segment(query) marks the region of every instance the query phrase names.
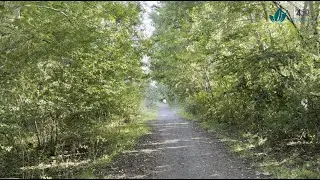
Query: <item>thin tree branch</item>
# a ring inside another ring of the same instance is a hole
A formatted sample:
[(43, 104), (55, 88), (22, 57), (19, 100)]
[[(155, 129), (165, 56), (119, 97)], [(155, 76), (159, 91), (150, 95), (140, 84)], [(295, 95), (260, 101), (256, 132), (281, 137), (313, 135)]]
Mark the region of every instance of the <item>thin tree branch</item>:
[(277, 7), (285, 10), (287, 14), (287, 18), (295, 28), (297, 31), (300, 37), (303, 39), (302, 35), (301, 35), (299, 30), (296, 25), (293, 21), (291, 16), (288, 10), (283, 7), (283, 6), (279, 4), (275, 1), (272, 1)]
[[(276, 2), (277, 1), (272, 1), (277, 7), (285, 10), (287, 14), (287, 18), (295, 28), (296, 29), (299, 36), (302, 40), (302, 41), (306, 47), (307, 45), (308, 47), (307, 43), (306, 43), (304, 38), (301, 34), (295, 23), (294, 23), (288, 10), (281, 5)], [(316, 41), (320, 43), (319, 40), (316, 40)]]
[(44, 6), (38, 6), (24, 5), (26, 7), (35, 7), (49, 9), (60, 13), (67, 17), (69, 16), (64, 12), (60, 10), (50, 7)]
[(280, 72), (279, 71), (279, 70), (272, 66), (269, 67), (272, 69), (280, 75), (285, 78), (289, 78), (288, 77), (284, 75)]
[(48, 9), (52, 10), (56, 12), (58, 12), (62, 14), (66, 17), (67, 17), (68, 21), (72, 24), (71, 20), (70, 20), (68, 15), (64, 12), (58, 9), (52, 8), (53, 7), (41, 6), (36, 6), (28, 5), (24, 5), (24, 7), (35, 7)]
[(310, 92), (310, 95), (318, 97), (320, 97), (320, 93), (312, 92)]

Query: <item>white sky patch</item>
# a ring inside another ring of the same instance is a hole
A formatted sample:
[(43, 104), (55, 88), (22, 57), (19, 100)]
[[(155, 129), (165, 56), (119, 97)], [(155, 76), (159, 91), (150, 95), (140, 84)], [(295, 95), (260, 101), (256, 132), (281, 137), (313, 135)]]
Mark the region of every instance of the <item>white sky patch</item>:
[(148, 64), (150, 58), (147, 56), (143, 56), (142, 62)]
[[(159, 2), (157, 1), (139, 1), (142, 2), (142, 5), (145, 10), (145, 11), (142, 16), (142, 23), (141, 27), (142, 33), (144, 37), (146, 39), (151, 37), (153, 32), (155, 29), (153, 25), (152, 24), (152, 20), (149, 16), (149, 15), (152, 11), (152, 6), (155, 5), (159, 5)], [(151, 72), (149, 66), (150, 68), (150, 61), (149, 63), (150, 57), (147, 56), (145, 54), (141, 60), (144, 65), (141, 67), (144, 73), (149, 73)], [(157, 82), (153, 80), (151, 80), (150, 85), (154, 87), (157, 87)]]
[[(142, 33), (144, 38), (149, 38), (151, 37), (153, 32), (155, 29), (153, 25), (152, 26), (152, 21), (149, 15), (152, 11), (152, 7), (153, 5), (157, 5), (160, 4), (156, 1), (140, 1), (145, 11), (142, 16), (142, 23), (141, 27)], [(149, 59), (151, 58), (145, 55), (142, 59), (143, 66), (141, 67), (144, 73), (150, 73), (150, 66)], [(155, 81), (153, 85), (154, 87), (155, 83)]]
[(153, 80), (152, 80), (150, 84), (151, 86), (156, 87), (157, 87), (156, 83), (157, 85), (157, 82)]
[(146, 11), (143, 15), (143, 19), (142, 21), (144, 29), (144, 31), (143, 29), (145, 36), (146, 34), (146, 38), (149, 38), (152, 34), (154, 30), (154, 27), (152, 25), (152, 21), (149, 16), (149, 13), (151, 13), (152, 9), (151, 7), (154, 5), (156, 5), (159, 3), (156, 1), (142, 1), (142, 5), (145, 9)]

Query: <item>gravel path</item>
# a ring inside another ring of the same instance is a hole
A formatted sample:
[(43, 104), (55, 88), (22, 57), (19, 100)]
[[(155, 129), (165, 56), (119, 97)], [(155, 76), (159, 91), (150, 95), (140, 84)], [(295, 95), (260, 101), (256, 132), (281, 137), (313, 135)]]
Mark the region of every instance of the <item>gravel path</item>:
[(261, 178), (254, 170), (250, 169), (248, 165), (227, 152), (223, 144), (219, 142), (213, 134), (200, 129), (192, 122), (181, 119), (166, 105), (159, 107), (157, 120), (148, 122), (153, 130), (151, 133), (141, 138), (135, 150), (122, 153), (108, 169), (111, 178), (141, 178), (164, 179), (173, 178), (194, 179), (207, 178), (211, 179), (220, 178), (226, 179), (235, 178), (237, 179), (248, 178), (252, 179)]

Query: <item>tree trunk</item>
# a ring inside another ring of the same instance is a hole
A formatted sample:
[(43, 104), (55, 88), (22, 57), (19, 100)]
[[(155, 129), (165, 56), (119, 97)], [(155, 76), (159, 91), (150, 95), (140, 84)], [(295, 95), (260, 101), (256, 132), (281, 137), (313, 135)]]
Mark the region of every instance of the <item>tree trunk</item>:
[(318, 144), (319, 142), (320, 144), (320, 126), (316, 126), (316, 136), (317, 140), (316, 138)]
[[(259, 47), (259, 50), (262, 51), (264, 50), (263, 45), (263, 43), (261, 42), (259, 33), (256, 31), (254, 31), (254, 35), (256, 39), (257, 43)], [(253, 23), (254, 23), (253, 17), (251, 13), (249, 14), (249, 18), (252, 24)]]
[(56, 154), (56, 143), (54, 135), (55, 137), (55, 121), (53, 118), (52, 120), (51, 128), (50, 132), (51, 130), (50, 135), (50, 154), (51, 156), (55, 156)]
[[(211, 97), (213, 97), (213, 92), (211, 84), (209, 78), (207, 74), (207, 71), (205, 67), (201, 68), (203, 69), (203, 74), (205, 82), (205, 85), (206, 89), (210, 90), (209, 91), (210, 95), (211, 93)], [(208, 91), (205, 91), (207, 92), (208, 92)]]
[(262, 7), (263, 9), (264, 17), (267, 23), (269, 20), (266, 7), (265, 2), (261, 2)]
[(40, 132), (37, 125), (37, 121), (35, 120), (34, 122), (35, 126), (37, 139), (38, 143), (38, 147), (40, 148), (42, 144), (41, 141), (40, 136)]
[(317, 49), (319, 41), (318, 36), (318, 29), (317, 31), (318, 21), (317, 23), (319, 12), (319, 2), (315, 2), (311, 1), (309, 3), (310, 14), (311, 16), (311, 24), (313, 35), (312, 44), (313, 42), (313, 52), (318, 55), (319, 50)]
[[(305, 27), (306, 15), (303, 15), (301, 19), (301, 24), (300, 29), (303, 33), (305, 29)], [(306, 12), (308, 4), (308, 1), (304, 1), (303, 13), (304, 12)]]

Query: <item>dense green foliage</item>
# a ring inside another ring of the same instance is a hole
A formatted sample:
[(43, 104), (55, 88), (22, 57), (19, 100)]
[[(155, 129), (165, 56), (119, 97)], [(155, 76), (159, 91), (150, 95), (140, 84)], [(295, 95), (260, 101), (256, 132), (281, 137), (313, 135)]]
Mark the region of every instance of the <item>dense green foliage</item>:
[[(262, 168), (267, 174), (271, 174), (276, 178), (314, 178), (319, 177), (320, 113), (320, 89), (319, 25), (319, 2), (271, 2), (182, 2), (163, 2), (157, 7), (152, 15), (155, 28), (152, 38), (151, 59), (151, 67), (153, 78), (167, 87), (169, 103), (177, 107), (184, 107), (184, 112), (191, 113), (187, 118), (197, 119), (202, 127), (212, 130), (220, 134), (222, 139), (229, 145), (231, 150), (253, 161), (256, 167)], [(276, 17), (278, 8), (282, 8), (287, 17), (283, 22), (272, 22), (269, 17)], [(302, 16), (297, 15), (293, 11), (298, 4), (302, 12), (309, 12)]]
[(282, 23), (272, 23), (269, 19), (269, 15), (273, 15), (280, 6), (286, 10), (284, 6), (271, 2), (176, 2), (162, 2), (152, 15), (156, 30), (153, 34), (153, 47), (151, 51), (153, 78), (167, 86), (171, 101), (177, 100), (186, 107), (189, 112), (201, 116), (202, 121), (213, 122), (224, 124), (229, 128), (243, 133), (250, 132), (264, 138), (271, 144), (296, 139), (301, 139), (307, 142), (315, 143), (320, 124), (319, 117), (320, 113), (319, 74), (319, 33), (318, 26), (319, 2), (304, 2), (304, 8), (310, 10), (307, 17), (299, 17), (301, 21), (292, 21), (292, 11)]
[(104, 154), (110, 154), (113, 146), (119, 146), (118, 141), (126, 137), (120, 137), (120, 128), (132, 123), (139, 118), (142, 99), (142, 93), (145, 82), (140, 62), (143, 54), (145, 42), (137, 28), (140, 23), (141, 6), (139, 2), (0, 2), (0, 9), (0, 81), (1, 85), (0, 96), (0, 177), (39, 177), (35, 172), (22, 172), (20, 167), (37, 167), (41, 168), (45, 166), (87, 157), (94, 159)]
[[(178, 104), (183, 106), (194, 115), (198, 116), (203, 123), (220, 125), (236, 135), (241, 134), (250, 134), (267, 141), (268, 146), (274, 147), (292, 141), (297, 141), (316, 147), (320, 140), (320, 87), (319, 24), (318, 26), (320, 2), (299, 2), (304, 10), (308, 10), (308, 14), (294, 19), (287, 2), (225, 2), (181, 1), (161, 2), (151, 15), (156, 29), (150, 39), (145, 39), (140, 31), (142, 6), (139, 2), (13, 2), (2, 1), (0, 5), (0, 98), (0, 177), (21, 177), (25, 178), (54, 177), (75, 177), (68, 168), (77, 167), (90, 161), (95, 163), (108, 159), (124, 148), (129, 147), (138, 136), (147, 130), (141, 123), (143, 107), (154, 107), (160, 99), (165, 98), (172, 104)], [(151, 57), (151, 77), (157, 81), (157, 86), (151, 85), (150, 74), (144, 74), (141, 61), (146, 54)], [(282, 22), (272, 22), (268, 17), (277, 17), (275, 13), (281, 7), (288, 17)]]

